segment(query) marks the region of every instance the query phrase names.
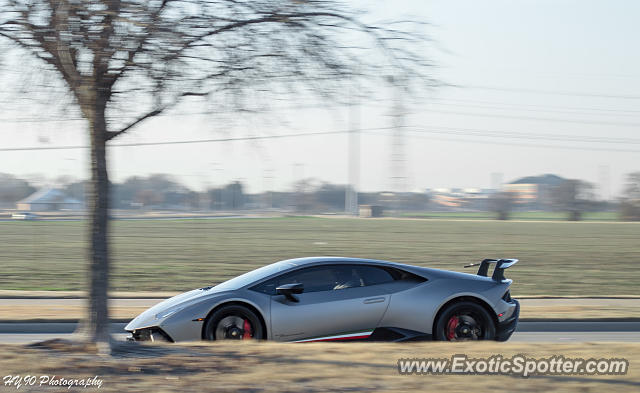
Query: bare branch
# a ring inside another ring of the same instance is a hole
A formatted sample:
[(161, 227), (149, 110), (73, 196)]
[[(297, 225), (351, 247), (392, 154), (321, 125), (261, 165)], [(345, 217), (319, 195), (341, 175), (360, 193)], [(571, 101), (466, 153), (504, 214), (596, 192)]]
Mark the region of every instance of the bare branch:
[[(120, 104), (131, 113), (133, 108), (140, 109), (132, 124), (117, 125), (118, 131), (109, 132), (108, 140), (123, 133), (165, 109), (165, 105), (176, 105), (192, 91), (236, 91), (238, 98), (253, 89), (276, 90), (276, 85), (294, 89), (302, 86), (324, 97), (332, 97), (345, 89), (331, 87), (350, 80), (388, 75), (384, 64), (360, 53), (371, 49), (365, 45), (346, 45), (341, 41), (344, 34), (364, 33), (384, 55), (380, 59), (393, 64), (398, 74), (411, 74), (426, 64), (420, 54), (402, 45), (422, 39), (391, 23), (386, 27), (369, 25), (359, 19), (358, 14), (337, 1), (299, 2), (260, 0), (162, 0), (155, 2), (140, 2), (129, 0), (90, 0), (79, 2), (68, 0), (0, 0), (9, 6), (0, 10), (0, 32), (55, 68), (70, 87), (81, 107), (98, 94), (112, 110)], [(151, 103), (147, 107), (126, 105), (132, 101)], [(79, 100), (79, 85), (88, 97)]]
[(181, 93), (180, 97), (170, 104), (165, 105), (148, 112), (133, 121), (126, 126), (117, 131), (111, 131), (107, 133), (106, 141), (109, 141), (120, 135), (125, 133), (147, 119), (159, 115), (168, 109), (174, 106), (179, 102), (180, 98), (187, 97), (199, 97), (206, 96), (210, 93), (198, 92), (186, 92), (182, 94)]
[(112, 132), (108, 132), (106, 140), (109, 141), (118, 136), (124, 133), (141, 123), (145, 120), (152, 117), (156, 116), (162, 113), (168, 107), (163, 107), (158, 109), (153, 110), (139, 117), (128, 125), (117, 131)]

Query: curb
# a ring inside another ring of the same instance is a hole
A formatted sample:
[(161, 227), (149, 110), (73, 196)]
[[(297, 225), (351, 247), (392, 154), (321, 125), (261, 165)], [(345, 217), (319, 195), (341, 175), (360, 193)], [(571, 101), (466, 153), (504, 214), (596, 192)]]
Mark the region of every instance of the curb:
[[(526, 321), (520, 321), (516, 331), (522, 333), (526, 333), (575, 332), (579, 333), (592, 332), (636, 332), (640, 331), (640, 320), (630, 322), (626, 321), (609, 322), (595, 321), (555, 321), (543, 320), (538, 322)], [(77, 327), (77, 323), (69, 322), (48, 322), (32, 323), (23, 321), (18, 323), (14, 323), (0, 322), (0, 334), (66, 334), (73, 333)], [(121, 322), (111, 321), (110, 326), (111, 333), (124, 333), (124, 328), (127, 322)]]
[[(26, 291), (0, 290), (0, 299), (86, 299), (85, 292), (79, 291)], [(183, 292), (125, 292), (113, 291), (109, 297), (111, 299), (165, 299), (179, 294)]]
[[(640, 323), (640, 317), (622, 317), (618, 318), (547, 318), (525, 318), (519, 319), (519, 322), (530, 323)], [(42, 319), (4, 320), (0, 319), (0, 324), (40, 324), (52, 323), (59, 324), (77, 324), (81, 319)], [(111, 319), (109, 323), (121, 324), (130, 322), (133, 318), (127, 319)]]
[[(82, 291), (38, 291), (0, 290), (0, 299), (85, 299), (86, 297)], [(526, 300), (527, 299), (538, 299), (542, 300), (546, 299), (561, 300), (565, 299), (569, 300), (590, 299), (614, 299), (627, 300), (640, 299), (640, 295), (621, 295), (599, 296), (591, 296), (569, 295), (565, 296), (547, 295), (524, 295), (520, 296), (514, 296), (514, 298)], [(165, 299), (179, 294), (184, 292), (126, 292), (114, 291), (109, 298), (112, 299)]]
[[(0, 325), (5, 324), (76, 324), (80, 322), (80, 319), (38, 319), (26, 319), (18, 320), (4, 319), (0, 319)], [(111, 319), (110, 323), (115, 324), (125, 324), (131, 321), (134, 318), (129, 318), (127, 319)]]

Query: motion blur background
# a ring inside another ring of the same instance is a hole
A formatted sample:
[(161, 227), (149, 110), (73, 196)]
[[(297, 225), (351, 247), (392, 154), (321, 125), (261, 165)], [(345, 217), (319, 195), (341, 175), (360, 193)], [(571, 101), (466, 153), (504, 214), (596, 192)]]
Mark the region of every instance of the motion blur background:
[[(110, 145), (115, 290), (179, 290), (215, 283), (275, 260), (306, 255), (339, 255), (378, 258), (451, 269), (485, 257), (516, 257), (523, 262), (508, 274), (515, 279), (514, 293), (528, 295), (631, 295), (640, 285), (639, 257), (640, 220), (640, 105), (640, 56), (636, 50), (638, 3), (631, 1), (456, 1), (357, 2), (371, 11), (371, 19), (411, 17), (428, 20), (427, 32), (432, 39), (433, 85), (409, 96), (402, 82), (377, 89), (372, 100), (354, 91), (349, 102), (326, 102), (307, 95), (282, 102), (265, 102), (257, 97), (253, 111), (238, 112), (224, 108), (180, 106), (141, 125)], [(37, 79), (37, 73), (22, 70), (20, 57), (2, 62), (0, 129), (0, 262), (3, 267), (0, 289), (79, 290), (85, 286), (85, 191), (89, 159), (84, 120), (45, 88), (40, 92), (52, 105), (42, 105), (14, 92)], [(615, 270), (603, 265), (617, 260)]]

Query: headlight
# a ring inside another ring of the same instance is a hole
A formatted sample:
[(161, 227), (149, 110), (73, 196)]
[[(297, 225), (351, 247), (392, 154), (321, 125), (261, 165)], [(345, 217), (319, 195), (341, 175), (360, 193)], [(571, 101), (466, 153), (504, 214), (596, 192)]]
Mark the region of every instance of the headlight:
[(179, 311), (185, 307), (183, 306), (175, 306), (177, 307), (170, 308), (161, 312), (156, 314), (155, 317), (157, 319), (162, 319), (167, 317)]

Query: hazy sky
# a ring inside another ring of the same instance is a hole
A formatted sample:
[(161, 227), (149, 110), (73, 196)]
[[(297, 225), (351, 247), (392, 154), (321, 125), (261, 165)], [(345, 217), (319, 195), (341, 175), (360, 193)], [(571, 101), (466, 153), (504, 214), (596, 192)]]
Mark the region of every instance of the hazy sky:
[[(640, 170), (640, 23), (640, 1), (539, 0), (535, 1), (455, 0), (429, 1), (366, 1), (361, 4), (388, 18), (409, 16), (430, 22), (429, 34), (437, 43), (429, 56), (439, 64), (433, 76), (458, 87), (445, 87), (432, 92), (422, 104), (411, 106), (403, 123), (414, 127), (404, 133), (406, 186), (409, 190), (443, 187), (491, 187), (491, 173), (500, 173), (506, 182), (522, 176), (549, 173), (591, 181), (604, 188), (605, 194), (617, 195), (627, 172)], [(163, 146), (110, 148), (111, 176), (116, 182), (132, 175), (169, 172), (196, 189), (233, 180), (246, 180), (251, 191), (290, 188), (293, 181), (302, 177), (313, 177), (337, 183), (347, 182), (347, 135), (324, 136), (298, 138)], [(245, 118), (233, 136), (242, 136), (342, 130), (350, 127), (346, 109), (283, 111), (268, 121), (261, 117)], [(68, 175), (83, 179), (87, 171), (87, 150), (57, 150), (30, 152), (0, 152), (0, 171), (24, 175), (38, 173), (51, 177)], [(206, 117), (181, 115), (154, 119), (119, 139), (118, 143), (217, 138), (228, 136), (229, 124)], [(13, 123), (0, 121), (0, 143), (3, 147), (73, 145), (86, 143), (82, 122), (41, 123)], [(359, 189), (380, 190), (391, 188), (391, 135), (389, 131), (362, 132)], [(390, 127), (391, 100), (360, 107), (360, 128)], [(14, 116), (0, 110), (0, 120)]]

